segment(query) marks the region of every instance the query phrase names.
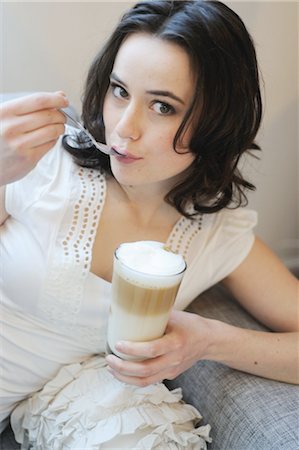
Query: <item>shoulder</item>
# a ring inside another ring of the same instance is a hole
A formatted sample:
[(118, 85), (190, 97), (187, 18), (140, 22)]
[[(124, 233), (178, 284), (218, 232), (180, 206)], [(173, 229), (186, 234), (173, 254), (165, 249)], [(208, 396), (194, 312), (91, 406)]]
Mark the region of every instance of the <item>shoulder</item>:
[(235, 209), (224, 209), (217, 213), (205, 216), (202, 225), (202, 233), (201, 240), (205, 250), (205, 254), (214, 260), (213, 267), (223, 265), (226, 269), (226, 273), (234, 269), (246, 256), (252, 247), (254, 240), (254, 228), (257, 223), (257, 214), (255, 210), (241, 208)]
[[(46, 181), (54, 177), (58, 177), (62, 172), (68, 168), (75, 167), (77, 166), (69, 152), (64, 148), (62, 143), (63, 135), (61, 135), (56, 144), (49, 150), (30, 173), (19, 182), (29, 182), (37, 177), (41, 181)], [(72, 126), (66, 125), (66, 133), (70, 135), (75, 134), (75, 130)]]
[(237, 238), (252, 231), (252, 229), (257, 225), (257, 214), (254, 210), (242, 208), (230, 209), (225, 208), (219, 212), (206, 216), (203, 222), (203, 227), (208, 233), (209, 238), (216, 240), (229, 240)]
[(253, 230), (257, 222), (257, 214), (254, 210), (240, 208), (236, 209), (224, 209), (216, 213), (210, 214), (200, 214), (193, 219), (182, 217), (175, 226), (168, 240), (167, 244), (176, 252), (183, 254), (189, 262), (199, 257), (203, 254), (207, 255), (214, 252), (218, 252), (225, 247), (229, 247), (234, 244), (235, 249), (239, 246), (244, 246), (244, 241), (253, 242)]
[(62, 136), (57, 143), (39, 162), (33, 171), (29, 174), (32, 178), (39, 177), (46, 181), (54, 177), (58, 177), (66, 168), (71, 168), (74, 164), (72, 156), (66, 151), (62, 145)]
[(200, 216), (194, 220), (185, 219), (181, 222), (182, 228), (180, 235), (176, 239), (180, 246), (178, 249), (186, 258), (188, 268), (182, 284), (182, 288), (179, 293), (177, 305), (184, 308), (198, 295), (205, 290), (224, 279), (231, 273), (242, 263), (249, 253), (254, 243), (255, 238), (253, 230), (257, 222), (257, 213), (249, 209), (240, 208), (236, 209), (224, 209), (219, 212), (207, 215)]
[(63, 190), (67, 182), (70, 173), (75, 164), (70, 154), (65, 151), (61, 143), (62, 139), (61, 137), (56, 144), (38, 163), (32, 171), (28, 173), (25, 177), (17, 181), (6, 186), (5, 202), (7, 211), (11, 216), (16, 216), (38, 201), (43, 196), (45, 192), (49, 192), (52, 190)]

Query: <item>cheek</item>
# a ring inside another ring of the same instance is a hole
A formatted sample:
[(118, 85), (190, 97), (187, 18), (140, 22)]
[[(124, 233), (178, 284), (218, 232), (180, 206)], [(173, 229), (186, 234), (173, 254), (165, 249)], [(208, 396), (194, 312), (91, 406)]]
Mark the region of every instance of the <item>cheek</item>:
[(115, 124), (116, 119), (116, 115), (111, 105), (111, 102), (106, 98), (103, 105), (103, 119), (106, 132), (112, 130)]
[(187, 169), (192, 163), (193, 162), (195, 157), (194, 156), (192, 153), (188, 153), (181, 155), (177, 155), (176, 164), (175, 164), (179, 171), (183, 171)]
[[(159, 130), (159, 124), (158, 127), (159, 133), (154, 133), (156, 141), (158, 142), (160, 147), (166, 150), (169, 149), (174, 153), (173, 147), (174, 139), (177, 132), (181, 124), (181, 119), (175, 121), (169, 126)], [(189, 126), (188, 128), (180, 137), (177, 143), (176, 142), (176, 147), (177, 151), (184, 153), (189, 149), (189, 144), (192, 137), (192, 132)]]
[(164, 159), (169, 161), (173, 167), (187, 167), (194, 161), (195, 157), (192, 153), (189, 153), (189, 143), (191, 135), (189, 137), (186, 133), (181, 143), (179, 142), (177, 143), (176, 148), (177, 151), (174, 150), (173, 145), (176, 128), (175, 132), (169, 133), (162, 133), (156, 136), (156, 140), (157, 144), (156, 148), (159, 149), (159, 153), (162, 157)]
[(191, 165), (195, 158), (192, 153), (186, 153), (187, 150), (181, 150), (181, 154), (176, 152), (172, 148), (167, 151), (161, 153), (160, 156), (158, 165), (161, 171), (165, 171), (169, 172), (173, 175), (180, 173), (184, 171)]
[(171, 154), (174, 152), (173, 147), (174, 138), (175, 134), (175, 131), (169, 130), (164, 130), (157, 132), (159, 127), (157, 127), (152, 130), (152, 137), (155, 141), (156, 145), (156, 148), (159, 149), (162, 154)]
[(107, 126), (109, 126), (109, 122), (110, 122), (109, 118), (110, 116), (109, 112), (109, 108), (106, 100), (105, 99), (103, 106), (103, 120), (105, 128), (107, 129)]

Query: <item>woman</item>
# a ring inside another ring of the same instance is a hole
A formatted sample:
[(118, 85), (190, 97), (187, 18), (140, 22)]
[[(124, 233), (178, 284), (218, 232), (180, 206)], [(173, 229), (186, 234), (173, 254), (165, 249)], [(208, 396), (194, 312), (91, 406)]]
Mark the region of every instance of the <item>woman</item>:
[[(105, 157), (78, 135), (57, 140), (64, 131), (65, 117), (59, 110), (68, 104), (64, 93), (38, 94), (8, 103), (2, 109), (3, 136), (9, 146), (1, 158), (9, 169), (2, 175), (2, 236), (5, 280), (3, 310), (6, 368), (2, 385), (2, 420), (6, 419), (13, 409), (12, 424), (18, 441), (31, 444), (33, 448), (139, 448), (142, 444), (146, 448), (205, 448), (208, 439), (208, 428), (194, 426), (200, 414), (193, 408), (180, 402), (180, 392), (168, 392), (161, 381), (174, 378), (201, 359), (210, 359), (249, 373), (297, 384), (296, 349), (298, 334), (296, 289), (298, 282), (259, 239), (254, 237), (255, 213), (240, 208), (246, 201), (245, 190), (254, 187), (241, 176), (237, 166), (242, 154), (252, 148), (261, 120), (261, 103), (255, 50), (247, 31), (238, 16), (221, 3), (206, 1), (152, 1), (139, 3), (125, 14), (101, 53), (96, 57), (88, 75), (83, 103), (83, 122), (94, 136), (119, 152), (118, 156)], [(142, 362), (124, 361), (114, 355), (104, 355), (112, 269), (113, 252), (120, 242), (151, 240), (165, 242), (172, 250), (184, 254), (188, 267), (166, 333), (161, 339), (149, 342), (119, 342), (118, 350), (129, 355), (145, 355), (148, 359)], [(276, 333), (265, 333), (242, 329), (182, 311), (198, 294), (219, 281), (223, 282), (246, 309)]]

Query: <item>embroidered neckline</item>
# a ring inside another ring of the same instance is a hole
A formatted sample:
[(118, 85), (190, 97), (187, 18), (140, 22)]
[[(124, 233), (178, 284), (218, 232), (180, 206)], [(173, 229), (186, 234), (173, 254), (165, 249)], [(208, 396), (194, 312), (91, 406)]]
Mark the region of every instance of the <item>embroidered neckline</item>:
[[(106, 197), (107, 185), (106, 175), (98, 170), (80, 167), (74, 163), (70, 177), (70, 187), (69, 192), (60, 193), (64, 198), (65, 210), (61, 220), (55, 241), (51, 247), (48, 260), (49, 264), (42, 297), (38, 307), (41, 314), (47, 321), (68, 330), (74, 329), (78, 330), (78, 318), (82, 305), (85, 283), (90, 270), (92, 258), (92, 251), (97, 229), (102, 212)], [(203, 216), (199, 215), (197, 219), (192, 220), (182, 216), (174, 226), (168, 237), (166, 244), (172, 251), (182, 254), (188, 265), (190, 252), (193, 241), (201, 229)], [(96, 330), (92, 333), (96, 336)]]
[(181, 217), (174, 226), (167, 240), (166, 244), (174, 253), (178, 253), (182, 255), (187, 263), (187, 265), (190, 259), (189, 255), (191, 248), (192, 243), (195, 238), (198, 234), (202, 228), (203, 219), (203, 215), (201, 213), (198, 217), (193, 220), (189, 219), (184, 216)]
[(97, 228), (105, 200), (106, 194), (106, 186), (104, 174), (97, 170), (80, 167), (74, 163), (70, 178), (70, 187), (69, 192), (63, 192), (65, 209), (55, 241), (52, 246), (48, 259), (49, 263), (42, 296), (38, 306), (41, 314), (46, 320), (69, 330), (76, 326), (78, 319), (78, 315), (81, 309), (86, 278), (90, 270), (92, 250)]

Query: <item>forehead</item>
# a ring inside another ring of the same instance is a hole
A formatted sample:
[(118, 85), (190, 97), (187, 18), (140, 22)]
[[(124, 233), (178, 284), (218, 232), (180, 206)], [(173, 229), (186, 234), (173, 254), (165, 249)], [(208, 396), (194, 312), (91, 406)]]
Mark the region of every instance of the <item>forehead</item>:
[[(122, 44), (119, 50), (115, 60), (113, 71), (116, 72), (120, 79), (124, 81), (131, 78), (147, 85), (146, 89), (152, 88), (181, 90), (185, 95), (189, 94), (190, 88), (193, 92), (194, 84), (194, 77), (189, 56), (183, 48), (176, 44), (162, 39), (146, 33), (137, 33), (128, 36)], [(155, 85), (159, 82), (159, 86)]]

